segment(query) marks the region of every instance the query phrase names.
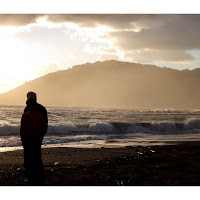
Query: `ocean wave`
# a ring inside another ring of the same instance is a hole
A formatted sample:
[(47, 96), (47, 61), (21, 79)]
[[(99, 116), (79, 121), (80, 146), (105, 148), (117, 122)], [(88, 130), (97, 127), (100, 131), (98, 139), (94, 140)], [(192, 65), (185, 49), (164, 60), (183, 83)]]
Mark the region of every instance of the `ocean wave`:
[(20, 128), (20, 126), (16, 126), (6, 125), (1, 125), (0, 128), (0, 136), (3, 135), (14, 135), (19, 134)]
[[(49, 125), (48, 128), (47, 134), (52, 135), (83, 134), (89, 133), (96, 134), (105, 134), (110, 133), (110, 134), (114, 133), (117, 134), (124, 133), (122, 134), (131, 133), (168, 133), (166, 132), (173, 133), (183, 131), (200, 130), (200, 120), (198, 119), (191, 119), (189, 120), (188, 120), (183, 123), (164, 122), (150, 123), (133, 123), (135, 124), (127, 123), (116, 122), (108, 123), (98, 123), (82, 125), (63, 125), (65, 124), (57, 125)], [(0, 127), (0, 136), (12, 135), (16, 135), (19, 134), (20, 126), (2, 125)]]
[(200, 120), (198, 119), (189, 119), (191, 120), (187, 120), (184, 125), (184, 129), (188, 129), (186, 130), (191, 129), (200, 129)]

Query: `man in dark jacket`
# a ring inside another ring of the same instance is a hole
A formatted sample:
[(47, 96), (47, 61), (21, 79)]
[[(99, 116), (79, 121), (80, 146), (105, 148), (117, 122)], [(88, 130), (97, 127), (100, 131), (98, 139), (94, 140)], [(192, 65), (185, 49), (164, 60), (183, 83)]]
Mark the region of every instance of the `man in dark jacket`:
[[(37, 104), (37, 100), (36, 93), (32, 92), (28, 92), (27, 95), (27, 100), (29, 99), (33, 99), (34, 102), (35, 100), (36, 106), (35, 104), (36, 110), (37, 110), (43, 115), (46, 121), (47, 126), (48, 128), (48, 120), (47, 111), (45, 107), (38, 103)], [(28, 112), (28, 107), (26, 106), (24, 110), (24, 113)]]
[(22, 115), (20, 130), (20, 134), (24, 151), (24, 165), (26, 174), (28, 178), (30, 184), (36, 185), (41, 184), (44, 177), (44, 169), (41, 156), (41, 149), (42, 141), (44, 136), (47, 131), (47, 113), (45, 108), (36, 102), (36, 94), (31, 92), (31, 93), (26, 94), (28, 99), (26, 102), (27, 106), (24, 111), (26, 112)]

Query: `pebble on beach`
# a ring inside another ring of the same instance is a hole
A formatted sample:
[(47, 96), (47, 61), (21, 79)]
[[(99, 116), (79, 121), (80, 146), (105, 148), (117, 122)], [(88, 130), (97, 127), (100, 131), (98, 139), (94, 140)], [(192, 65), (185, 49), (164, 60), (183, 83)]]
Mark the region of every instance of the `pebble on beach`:
[(59, 165), (59, 162), (55, 162), (54, 165), (55, 166)]

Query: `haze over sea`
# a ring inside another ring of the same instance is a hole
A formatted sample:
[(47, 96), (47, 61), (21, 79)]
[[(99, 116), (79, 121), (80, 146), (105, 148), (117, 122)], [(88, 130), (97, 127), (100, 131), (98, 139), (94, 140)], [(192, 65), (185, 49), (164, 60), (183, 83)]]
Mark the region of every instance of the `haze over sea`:
[[(121, 109), (76, 108), (72, 107), (47, 107), (49, 122), (48, 131), (43, 140), (43, 145), (52, 146), (89, 147), (121, 147), (133, 145), (134, 146), (142, 145), (142, 146), (159, 144), (183, 141), (198, 141), (200, 138), (200, 110), (172, 110), (168, 109), (164, 110), (143, 110)], [(20, 106), (0, 106), (0, 151), (3, 151), (15, 148), (21, 148), (21, 143), (19, 135), (20, 122), (24, 107)]]

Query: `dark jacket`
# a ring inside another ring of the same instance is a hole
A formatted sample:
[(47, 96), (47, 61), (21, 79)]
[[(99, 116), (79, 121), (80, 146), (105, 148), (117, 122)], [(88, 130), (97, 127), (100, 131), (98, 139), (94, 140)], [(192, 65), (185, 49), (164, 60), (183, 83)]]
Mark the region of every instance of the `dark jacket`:
[(20, 132), (21, 140), (32, 139), (43, 139), (44, 136), (47, 131), (47, 127), (45, 118), (43, 116), (39, 111), (31, 110), (22, 115), (20, 130)]
[[(40, 104), (39, 105), (36, 101), (36, 110), (38, 111), (42, 114), (46, 121), (47, 127), (48, 125), (48, 120), (47, 111), (45, 107)], [(24, 113), (27, 113), (28, 111), (27, 105), (24, 110)]]

